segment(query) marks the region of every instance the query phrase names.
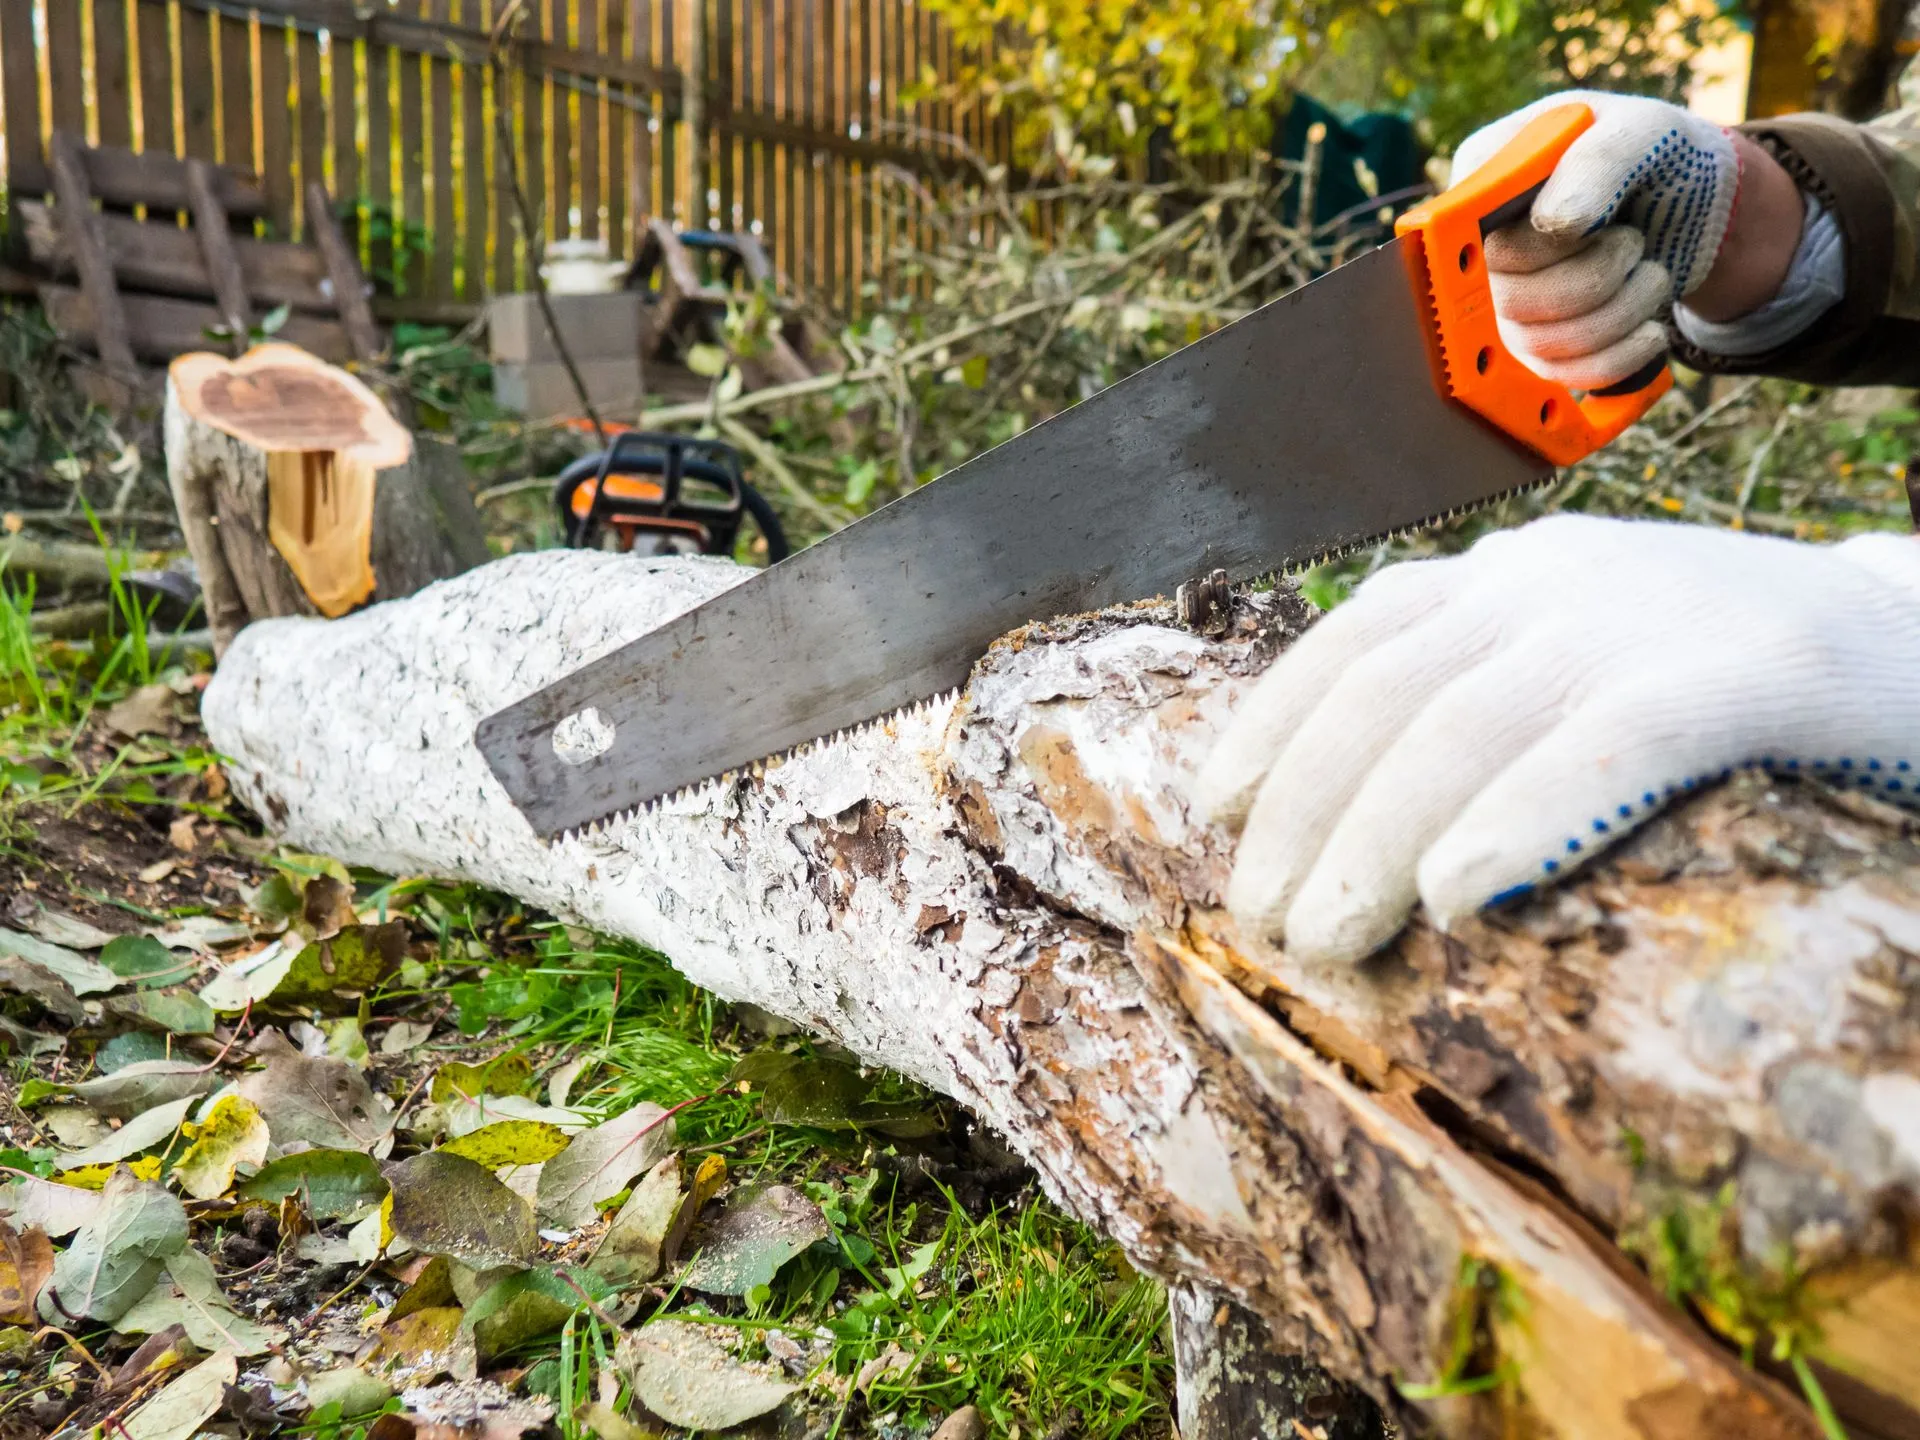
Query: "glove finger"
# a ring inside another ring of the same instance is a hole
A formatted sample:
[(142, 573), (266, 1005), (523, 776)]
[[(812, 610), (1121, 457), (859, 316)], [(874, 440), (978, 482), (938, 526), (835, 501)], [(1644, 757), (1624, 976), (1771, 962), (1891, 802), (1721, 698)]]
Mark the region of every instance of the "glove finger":
[(1749, 759), (1748, 748), (1761, 748), (1757, 725), (1702, 725), (1697, 711), (1674, 699), (1691, 693), (1690, 677), (1662, 677), (1627, 692), (1616, 692), (1569, 715), (1476, 794), (1420, 860), (1417, 876), (1419, 894), (1440, 924), (1560, 878), (1645, 822), (1669, 799), (1719, 775), (1729, 762)]
[(1360, 785), (1301, 884), (1284, 918), (1287, 951), (1312, 960), (1358, 960), (1394, 937), (1419, 899), (1416, 878), (1421, 856), (1481, 790), (1559, 721), (1566, 705), (1565, 646), (1532, 644), (1510, 647), (1448, 682), (1408, 724)]
[(1273, 762), (1345, 668), (1444, 602), (1458, 560), (1447, 558), (1392, 566), (1367, 579), (1348, 601), (1313, 625), (1260, 679), (1237, 706), (1234, 717), (1197, 774), (1193, 794), (1197, 811), (1213, 823), (1236, 825), (1244, 821)]
[(1612, 385), (1636, 374), (1668, 351), (1667, 329), (1660, 322), (1649, 320), (1613, 344), (1591, 354), (1565, 359), (1550, 359), (1530, 353), (1520, 327), (1500, 326), (1503, 337), (1521, 362), (1538, 375), (1576, 390), (1594, 390)]
[(1663, 267), (1644, 261), (1635, 266), (1624, 282), (1595, 308), (1535, 324), (1522, 323), (1517, 316), (1510, 318), (1517, 345), (1530, 355), (1547, 360), (1573, 360), (1601, 352), (1632, 334), (1642, 325), (1656, 318), (1670, 299), (1670, 281)]
[(1637, 105), (1614, 105), (1598, 107), (1595, 124), (1572, 142), (1545, 183), (1531, 210), (1532, 223), (1537, 229), (1550, 234), (1585, 234), (1610, 221), (1634, 192), (1634, 186), (1662, 132), (1658, 123), (1650, 128), (1648, 111)]
[(1457, 184), (1482, 166), (1541, 112), (1576, 102), (1589, 103), (1604, 102), (1607, 97), (1591, 90), (1574, 90), (1546, 96), (1496, 120), (1469, 135), (1456, 149), (1449, 184)]
[(1494, 643), (1502, 617), (1495, 611), (1454, 607), (1426, 619), (1347, 666), (1289, 740), (1259, 788), (1242, 834), (1226, 899), (1237, 921), (1259, 935), (1276, 934), (1300, 883), (1314, 865), (1346, 807), (1378, 760), (1430, 698)]
[[(1507, 320), (1530, 325), (1588, 315), (1622, 292), (1642, 255), (1645, 240), (1639, 231), (1623, 226), (1607, 226), (1575, 253), (1553, 264), (1518, 273), (1494, 266), (1493, 237), (1489, 237), (1487, 248), (1491, 287), (1497, 312)], [(1656, 309), (1635, 317), (1635, 325), (1657, 313)], [(1557, 244), (1556, 237), (1540, 237)]]
[(1487, 235), (1484, 241), (1484, 253), (1487, 265), (1496, 285), (1495, 294), (1499, 296), (1498, 282), (1502, 276), (1527, 275), (1554, 267), (1585, 251), (1610, 230), (1603, 230), (1594, 236), (1546, 234), (1525, 223), (1503, 227)]

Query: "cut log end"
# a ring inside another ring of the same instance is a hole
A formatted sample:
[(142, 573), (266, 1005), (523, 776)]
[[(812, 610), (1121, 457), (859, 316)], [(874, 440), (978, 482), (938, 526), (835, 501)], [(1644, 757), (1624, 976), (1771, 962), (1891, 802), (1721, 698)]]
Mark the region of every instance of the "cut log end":
[(181, 413), (264, 456), (267, 535), (316, 611), (330, 618), (344, 614), (373, 595), (377, 584), (372, 545), (378, 472), (407, 464), (413, 452), (412, 438), (364, 383), (294, 346), (267, 343), (235, 362), (204, 352), (183, 357), (170, 366), (170, 378)]

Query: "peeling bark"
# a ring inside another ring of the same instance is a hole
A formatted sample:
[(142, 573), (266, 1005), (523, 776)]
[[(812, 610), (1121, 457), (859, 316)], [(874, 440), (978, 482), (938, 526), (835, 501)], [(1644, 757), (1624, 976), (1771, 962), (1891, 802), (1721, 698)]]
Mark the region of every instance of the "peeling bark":
[[(242, 631), (204, 701), (208, 727), (247, 800), (297, 844), (393, 871), (461, 875), (659, 949), (698, 984), (789, 1018), (959, 1099), (1005, 1134), (1064, 1205), (1118, 1239), (1144, 1268), (1231, 1299), (1265, 1324), (1273, 1343), (1363, 1388), (1397, 1426), (1453, 1436), (1537, 1435), (1582, 1440), (1814, 1440), (1819, 1429), (1791, 1389), (1747, 1368), (1709, 1326), (1739, 1335), (1754, 1314), (1790, 1318), (1847, 1410), (1886, 1435), (1920, 1434), (1920, 1230), (1920, 851), (1896, 814), (1809, 787), (1743, 780), (1676, 809), (1560, 891), (1440, 935), (1418, 921), (1388, 954), (1357, 967), (1311, 967), (1238, 933), (1220, 906), (1232, 844), (1187, 814), (1187, 784), (1234, 700), (1309, 615), (1290, 592), (1241, 598), (1227, 634), (1209, 641), (1177, 629), (1162, 603), (1021, 630), (984, 656), (967, 690), (579, 840), (541, 845), (471, 745), (477, 720), (743, 578), (725, 563), (558, 552), (515, 557), (340, 621), (277, 620)], [(1695, 1302), (1669, 1304), (1630, 1255)]]

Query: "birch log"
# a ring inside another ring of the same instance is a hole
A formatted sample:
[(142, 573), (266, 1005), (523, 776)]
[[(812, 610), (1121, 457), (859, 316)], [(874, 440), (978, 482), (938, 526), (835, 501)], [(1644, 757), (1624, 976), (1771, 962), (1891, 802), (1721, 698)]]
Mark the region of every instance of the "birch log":
[(1560, 890), (1441, 935), (1417, 922), (1389, 953), (1358, 967), (1308, 967), (1236, 930), (1219, 906), (1232, 844), (1188, 815), (1187, 783), (1240, 692), (1307, 621), (1291, 592), (1241, 598), (1223, 638), (1186, 634), (1161, 603), (1029, 628), (994, 646), (966, 689), (748, 777), (711, 786), (593, 836), (544, 847), (509, 803), (471, 743), (476, 720), (742, 578), (726, 563), (558, 552), (513, 557), (336, 622), (272, 620), (243, 631), (205, 696), (205, 720), (243, 795), (293, 842), (374, 867), (466, 877), (659, 949), (699, 985), (772, 1010), (959, 1099), (1009, 1137), (1061, 1203), (1121, 1241), (1138, 1263), (1197, 1293), (1227, 1294), (1264, 1322), (1274, 1342), (1359, 1385), (1413, 1433), (1607, 1440), (1812, 1440), (1820, 1434), (1793, 1374), (1817, 1375), (1858, 1436), (1920, 1433), (1920, 853), (1899, 816), (1863, 799), (1751, 777), (1691, 800)]

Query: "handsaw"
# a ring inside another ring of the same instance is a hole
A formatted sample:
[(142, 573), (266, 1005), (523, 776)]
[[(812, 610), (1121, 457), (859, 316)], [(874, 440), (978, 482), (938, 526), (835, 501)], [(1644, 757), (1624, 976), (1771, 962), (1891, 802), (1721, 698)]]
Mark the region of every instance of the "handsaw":
[(1577, 395), (1527, 369), (1500, 342), (1482, 247), (1485, 234), (1523, 217), (1560, 157), (1594, 119), (1587, 106), (1573, 103), (1541, 114), (1468, 180), (1400, 217), (1394, 240), (1082, 402), (480, 723), (476, 740), (499, 781), (543, 838), (571, 833), (959, 687), (992, 641), (1027, 622), (1170, 593), (1183, 581), (1221, 569), (1238, 582), (1347, 551), (1534, 486), (1614, 439), (1672, 385), (1664, 359), (1613, 391)]

